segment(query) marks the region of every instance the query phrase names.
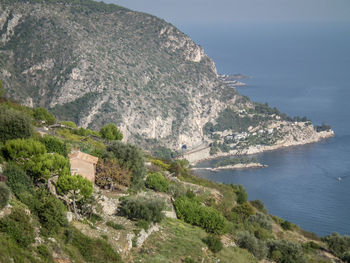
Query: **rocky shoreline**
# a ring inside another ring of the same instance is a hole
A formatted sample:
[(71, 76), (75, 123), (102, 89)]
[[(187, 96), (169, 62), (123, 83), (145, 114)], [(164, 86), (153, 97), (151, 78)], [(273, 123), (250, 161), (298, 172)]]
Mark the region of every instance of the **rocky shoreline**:
[(227, 170), (240, 169), (257, 168), (265, 168), (269, 166), (265, 165), (264, 165), (260, 163), (257, 163), (253, 162), (255, 163), (251, 163), (243, 164), (241, 163), (233, 165), (222, 166), (214, 168), (209, 167), (205, 167), (203, 168), (199, 167), (191, 168), (191, 170), (207, 170), (215, 172), (217, 172), (221, 170)]
[(318, 142), (322, 140), (334, 137), (334, 133), (333, 129), (328, 131), (323, 131), (315, 133), (313, 137), (312, 135), (310, 138), (298, 140), (290, 140), (288, 139), (282, 140), (273, 145), (264, 146), (262, 145), (251, 146), (245, 149), (235, 150), (226, 153), (224, 152), (220, 152), (214, 155), (210, 155), (210, 148), (209, 146), (198, 151), (189, 153), (189, 154), (184, 153), (182, 157), (188, 160), (191, 165), (195, 165), (199, 162), (210, 160), (218, 158), (239, 155), (249, 155), (262, 153), (264, 152), (276, 150), (289, 147), (309, 144)]

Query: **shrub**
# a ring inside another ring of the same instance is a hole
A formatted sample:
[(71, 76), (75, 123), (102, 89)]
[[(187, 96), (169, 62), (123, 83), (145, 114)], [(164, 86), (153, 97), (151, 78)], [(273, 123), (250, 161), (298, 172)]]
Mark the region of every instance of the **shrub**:
[(231, 185), (233, 188), (236, 194), (237, 198), (237, 202), (238, 204), (242, 204), (246, 202), (247, 202), (248, 198), (248, 195), (246, 191), (242, 185), (235, 185), (237, 186)]
[(203, 206), (197, 201), (191, 198), (185, 197), (180, 197), (176, 199), (174, 203), (176, 211), (178, 218), (190, 224), (196, 225), (201, 227), (210, 233), (221, 234), (225, 233), (226, 220), (218, 211), (211, 207), (207, 207)]
[(254, 214), (254, 209), (249, 205), (250, 204), (246, 202), (244, 203), (233, 208), (232, 207), (232, 212), (230, 216), (232, 221), (234, 221), (238, 223), (241, 222), (243, 222), (248, 218)]
[(115, 186), (116, 185), (120, 185), (128, 187), (131, 183), (131, 172), (126, 169), (125, 169), (120, 165), (116, 159), (106, 159), (108, 160), (99, 159), (99, 160), (96, 167), (96, 173), (95, 182), (99, 187), (104, 188), (108, 187), (108, 188), (113, 190)]
[(123, 135), (122, 134), (117, 127), (113, 124), (108, 124), (100, 129), (100, 133), (101, 137), (107, 140), (121, 140), (123, 139)]
[(91, 136), (101, 137), (100, 133), (97, 132), (89, 129), (85, 129), (81, 127), (82, 128), (76, 129), (75, 130), (74, 128), (73, 133), (78, 135), (81, 136), (86, 136), (84, 137), (88, 136), (93, 135)]
[(270, 231), (272, 230), (272, 225), (269, 217), (263, 214), (259, 213), (256, 214), (249, 217), (248, 221), (253, 224), (257, 224), (262, 228), (266, 229)]
[(42, 121), (49, 125), (55, 124), (56, 120), (52, 113), (48, 112), (45, 108), (35, 108), (33, 114), (34, 119), (38, 121)]
[(164, 163), (163, 161), (155, 159), (152, 159), (151, 162), (153, 165), (160, 167), (164, 170), (169, 170), (170, 168), (170, 164)]
[(33, 139), (13, 139), (15, 140), (10, 140), (6, 142), (2, 150), (3, 152), (4, 157), (8, 160), (14, 160), (22, 163), (26, 161), (34, 156), (39, 155), (46, 153), (46, 149), (45, 145)]
[(253, 235), (248, 232), (240, 232), (237, 237), (237, 243), (239, 247), (247, 249), (249, 252), (253, 254), (256, 258), (261, 259), (265, 258), (267, 255), (267, 248), (264, 242), (259, 240)]
[(14, 163), (9, 163), (4, 170), (3, 174), (7, 177), (7, 184), (11, 189), (14, 194), (19, 198), (20, 194), (24, 192), (31, 192), (33, 189), (33, 184), (31, 179), (19, 166)]
[(39, 220), (43, 227), (43, 234), (49, 234), (58, 233), (61, 229), (63, 227), (67, 226), (68, 222), (66, 216), (66, 208), (63, 203), (54, 196), (44, 189), (38, 189), (35, 194), (36, 201), (31, 204), (31, 208), (36, 215), (38, 216)]
[(30, 223), (30, 218), (23, 209), (17, 208), (13, 208), (11, 214), (1, 219), (0, 220), (0, 231), (5, 233), (10, 236), (13, 240), (17, 242), (17, 244), (23, 247), (27, 247), (34, 242), (34, 229)]
[(177, 198), (185, 195), (186, 193), (186, 189), (182, 183), (175, 182), (171, 182), (168, 187), (167, 192), (170, 195), (174, 198)]
[(184, 160), (177, 160), (171, 163), (170, 166), (169, 171), (177, 176), (185, 176), (189, 174), (189, 162), (187, 160), (183, 159)]
[(116, 230), (120, 230), (125, 229), (123, 225), (119, 224), (116, 223), (112, 221), (108, 221), (107, 223), (106, 221), (106, 225), (110, 227), (111, 227)]
[(165, 207), (165, 203), (159, 199), (154, 199), (142, 197), (129, 197), (122, 200), (119, 210), (120, 215), (125, 216), (133, 220), (138, 220), (142, 219), (148, 222), (160, 222), (164, 217), (163, 211)]
[(261, 212), (265, 214), (269, 213), (268, 212), (264, 204), (261, 200), (253, 200), (249, 202), (251, 203), (250, 204)]
[(140, 228), (142, 228), (146, 231), (148, 231), (149, 227), (149, 223), (145, 220), (142, 219), (138, 221), (138, 223), (137, 221), (135, 225)]
[(157, 172), (158, 173), (149, 173), (146, 179), (146, 181), (145, 183), (147, 188), (148, 188), (152, 189), (156, 191), (163, 192), (167, 191), (169, 184), (169, 183), (161, 173)]
[(270, 240), (267, 242), (268, 250), (269, 250), (268, 257), (274, 260), (279, 263), (304, 263), (305, 261), (303, 254), (302, 248), (300, 245), (290, 241), (282, 240)]
[(142, 151), (137, 147), (129, 144), (125, 144), (118, 141), (114, 141), (111, 145), (107, 147), (108, 155), (112, 155), (111, 159), (116, 158), (121, 166), (122, 167), (132, 172), (132, 184), (135, 186), (142, 184), (145, 175), (144, 156)]
[(47, 150), (48, 153), (57, 153), (64, 156), (65, 157), (69, 156), (68, 155), (69, 150), (67, 144), (61, 140), (56, 137), (52, 136), (47, 136), (47, 135), (41, 138), (40, 137), (40, 142), (42, 142), (45, 146)]
[(341, 236), (337, 233), (333, 233), (330, 235), (328, 235), (321, 239), (328, 245), (329, 250), (336, 256), (341, 258), (345, 252), (349, 251), (350, 245), (350, 236), (344, 235), (346, 236)]
[(62, 121), (61, 124), (71, 128), (77, 128), (76, 124), (74, 122), (70, 121)]
[(284, 221), (280, 224), (283, 229), (286, 230), (293, 230), (293, 224), (290, 222), (286, 220)]
[(350, 248), (348, 251), (343, 254), (342, 259), (344, 262), (349, 263), (350, 263)]
[(189, 257), (187, 257), (182, 261), (185, 263), (195, 263), (195, 260)]
[(31, 122), (30, 118), (25, 114), (12, 109), (9, 109), (0, 105), (0, 142), (4, 142), (8, 140), (19, 138), (28, 138), (32, 136), (34, 131)]
[(207, 244), (208, 248), (214, 253), (216, 253), (222, 250), (223, 246), (223, 245), (219, 236), (214, 235), (210, 235), (202, 241), (206, 244)]
[(4, 208), (8, 203), (10, 196), (10, 191), (8, 187), (3, 183), (0, 182), (0, 210)]
[(48, 262), (52, 262), (54, 261), (52, 255), (52, 254), (49, 248), (45, 245), (39, 245), (37, 248), (38, 255), (43, 259)]
[(80, 253), (84, 259), (84, 261), (93, 263), (97, 262), (112, 263), (118, 263), (122, 261), (119, 255), (115, 252), (114, 252), (109, 243), (102, 239), (93, 239), (86, 236), (74, 228), (69, 228), (65, 234), (66, 238), (66, 242), (70, 244), (76, 248)]

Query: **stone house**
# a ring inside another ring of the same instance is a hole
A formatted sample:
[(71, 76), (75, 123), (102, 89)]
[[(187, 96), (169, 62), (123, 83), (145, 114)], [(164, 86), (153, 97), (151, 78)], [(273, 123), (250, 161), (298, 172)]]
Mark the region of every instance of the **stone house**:
[(71, 172), (72, 176), (77, 174), (81, 175), (85, 178), (94, 183), (95, 179), (96, 167), (96, 165), (98, 161), (98, 157), (95, 157), (91, 155), (84, 153), (78, 150), (74, 151), (73, 150), (69, 156), (68, 156), (70, 160)]

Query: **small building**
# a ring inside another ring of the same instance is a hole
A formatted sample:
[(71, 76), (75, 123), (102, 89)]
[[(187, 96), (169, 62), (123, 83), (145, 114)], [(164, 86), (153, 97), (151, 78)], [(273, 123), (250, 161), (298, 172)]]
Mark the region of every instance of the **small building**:
[(95, 157), (91, 155), (84, 153), (79, 150), (76, 150), (71, 152), (69, 156), (71, 169), (71, 174), (73, 175), (77, 175), (77, 174), (81, 175), (85, 178), (94, 183), (95, 179), (96, 167), (96, 165), (98, 161), (98, 157)]

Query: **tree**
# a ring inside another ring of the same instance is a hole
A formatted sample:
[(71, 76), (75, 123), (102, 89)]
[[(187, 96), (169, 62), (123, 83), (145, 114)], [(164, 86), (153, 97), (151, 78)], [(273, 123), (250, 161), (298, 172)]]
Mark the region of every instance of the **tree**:
[(30, 118), (25, 114), (15, 110), (2, 106), (0, 106), (0, 142), (4, 142), (8, 140), (19, 138), (28, 138), (32, 136), (34, 131), (31, 122)]
[(128, 187), (131, 183), (131, 172), (128, 170), (121, 167), (121, 166), (116, 159), (110, 159), (102, 160), (104, 159), (99, 159), (99, 160), (96, 167), (96, 173), (95, 182), (99, 187), (103, 187), (103, 188), (107, 186), (111, 189), (114, 190), (113, 189), (116, 184)]
[(123, 139), (123, 135), (122, 134), (117, 127), (113, 124), (108, 124), (100, 129), (100, 131), (101, 137), (107, 140), (121, 140)]
[(53, 114), (49, 112), (44, 108), (37, 108), (35, 109), (34, 110), (33, 115), (36, 121), (42, 121), (49, 125), (55, 124), (56, 120)]
[(116, 141), (107, 147), (107, 157), (116, 158), (121, 166), (126, 169), (132, 172), (132, 183), (134, 186), (141, 185), (143, 179), (145, 175), (145, 171), (144, 160), (143, 152), (137, 147), (133, 145), (127, 144), (117, 141)]
[(62, 193), (67, 195), (72, 199), (74, 212), (76, 219), (77, 215), (76, 202), (84, 198), (86, 198), (90, 197), (93, 191), (93, 186), (91, 182), (80, 175), (64, 175), (59, 177), (57, 184), (58, 188)]
[(14, 161), (23, 163), (28, 160), (34, 156), (39, 155), (46, 153), (46, 150), (45, 145), (33, 139), (13, 139), (15, 140), (10, 140), (6, 142), (2, 150), (5, 158), (8, 160), (14, 160)]
[(69, 160), (63, 156), (59, 154), (55, 153), (51, 154), (52, 153), (44, 153), (46, 154), (37, 155), (32, 158), (26, 162), (24, 166), (28, 172), (33, 178), (38, 179), (48, 179), (53, 176), (57, 176), (70, 175), (70, 167)]

